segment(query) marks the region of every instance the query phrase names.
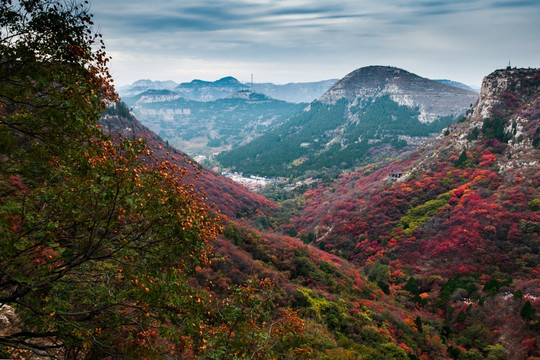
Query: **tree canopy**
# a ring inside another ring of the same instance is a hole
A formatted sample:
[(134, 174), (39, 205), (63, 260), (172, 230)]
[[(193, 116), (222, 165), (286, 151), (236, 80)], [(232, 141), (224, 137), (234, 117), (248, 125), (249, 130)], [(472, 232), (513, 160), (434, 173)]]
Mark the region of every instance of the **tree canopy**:
[(181, 180), (189, 171), (162, 159), (155, 158), (142, 140), (112, 139), (95, 124), (107, 102), (117, 101), (106, 64), (108, 60), (99, 34), (94, 33), (87, 4), (50, 0), (2, 1), (0, 7), (0, 304), (11, 307), (18, 318), (11, 328), (0, 330), (0, 355), (33, 353), (53, 357), (98, 358), (120, 354), (124, 357), (140, 357), (171, 350), (165, 344), (182, 344), (181, 332), (166, 332), (169, 326), (182, 323), (196, 290), (189, 287), (187, 281), (195, 266), (206, 263), (207, 242), (217, 234), (218, 227), (195, 190)]

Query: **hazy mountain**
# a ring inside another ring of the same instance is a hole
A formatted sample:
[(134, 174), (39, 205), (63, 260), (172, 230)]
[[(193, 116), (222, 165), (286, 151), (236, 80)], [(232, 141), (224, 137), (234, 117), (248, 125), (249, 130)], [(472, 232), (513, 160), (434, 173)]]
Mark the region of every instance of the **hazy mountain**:
[(318, 98), (338, 81), (337, 79), (326, 80), (317, 82), (297, 83), (291, 83), (280, 85), (269, 83), (254, 83), (252, 89), (254, 91), (265, 94), (273, 98), (295, 103), (308, 102), (308, 103)]
[(247, 85), (243, 84), (236, 79), (229, 76), (213, 82), (198, 80), (194, 80), (188, 83), (182, 83), (173, 90), (188, 100), (203, 101), (212, 101), (224, 98), (233, 93), (244, 89), (248, 89)]
[[(226, 97), (211, 101), (201, 101), (189, 100), (181, 96), (177, 91), (165, 90), (149, 90), (141, 94), (124, 99), (142, 123), (149, 127), (172, 145), (187, 152), (191, 156), (208, 156), (236, 145), (245, 143), (259, 136), (266, 131), (283, 122), (303, 109), (307, 104), (295, 104), (270, 98), (265, 95), (253, 92), (247, 89), (228, 93)], [(212, 82), (211, 86), (196, 89), (205, 89), (204, 94), (210, 94), (212, 89), (217, 91), (213, 94), (225, 94), (225, 88)], [(228, 81), (222, 81), (221, 84), (232, 84), (227, 91), (231, 90), (239, 85), (231, 77)]]
[(479, 92), (479, 89), (474, 89), (471, 87), (465, 84), (459, 82), (446, 79), (436, 79), (433, 81), (435, 81), (448, 85), (461, 88), (467, 90), (472, 91)]
[(150, 89), (130, 97), (123, 97), (127, 102), (131, 104), (142, 104), (158, 102), (174, 100), (179, 99), (181, 96), (177, 93), (171, 90), (161, 89)]
[(324, 168), (336, 167), (344, 169), (362, 165), (375, 159), (393, 156), (399, 149), (418, 145), (454, 121), (476, 101), (478, 94), (421, 77), (398, 68), (379, 66), (370, 66), (353, 71), (337, 83), (303, 111), (275, 129), (245, 145), (219, 155), (218, 160), (224, 165), (245, 173), (277, 176), (301, 175), (310, 170), (319, 171)]
[(171, 90), (177, 87), (179, 85), (175, 82), (170, 80), (166, 81), (155, 81), (144, 79), (143, 80), (139, 80), (130, 85), (126, 85), (118, 88), (117, 91), (121, 97), (127, 97), (134, 96), (138, 94), (142, 93), (148, 90)]

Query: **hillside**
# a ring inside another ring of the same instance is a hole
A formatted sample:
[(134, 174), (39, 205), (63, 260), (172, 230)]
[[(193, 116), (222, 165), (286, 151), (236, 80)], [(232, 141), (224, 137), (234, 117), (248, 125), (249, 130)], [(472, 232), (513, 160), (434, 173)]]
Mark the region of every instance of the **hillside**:
[(179, 91), (161, 90), (149, 90), (135, 96), (124, 99), (141, 122), (147, 126), (173, 146), (184, 151), (193, 157), (200, 156), (207, 157), (213, 154), (247, 142), (259, 136), (266, 131), (282, 123), (290, 117), (302, 110), (307, 104), (294, 104), (270, 98), (262, 94), (252, 92), (246, 89), (232, 92), (232, 87), (225, 91), (222, 99), (203, 101), (187, 100)]
[[(223, 359), (500, 360), (532, 360), (540, 358), (540, 172), (540, 70), (507, 68), (485, 78), (479, 100), (463, 119), (412, 151), (316, 184), (303, 194), (301, 186), (279, 206), (200, 166), (139, 122), (127, 105), (119, 101), (113, 87), (100, 34), (94, 32), (88, 6), (74, 2), (48, 1), (1, 1), (2, 33), (0, 40), (0, 320), (0, 359)], [(345, 97), (334, 104), (312, 103), (312, 119), (333, 121), (332, 106), (351, 110)], [(138, 99), (144, 102), (180, 100), (171, 89), (152, 89)], [(391, 105), (391, 94), (383, 94), (376, 99), (363, 102), (357, 110), (367, 112)], [(224, 101), (266, 102), (266, 96), (240, 89)], [(419, 122), (423, 111), (406, 108), (400, 112)], [(164, 85), (144, 81), (140, 87)]]
[(300, 203), (302, 208), (289, 225), (320, 248), (356, 263), (396, 300), (413, 298), (416, 305), (438, 317), (443, 325), (440, 335), (454, 358), (473, 352), (487, 356), (490, 349), (500, 345), (503, 359), (524, 359), (538, 355), (538, 316), (533, 314), (540, 309), (540, 206), (540, 71), (533, 69), (507, 69), (495, 71), (484, 79), (479, 100), (465, 119), (449, 127), (435, 139), (419, 147), (417, 151), (394, 162), (376, 164), (342, 175), (330, 186), (320, 186), (306, 192)]
[(404, 148), (415, 147), (453, 122), (478, 99), (476, 93), (426, 79), (397, 68), (376, 66), (359, 69), (347, 75), (301, 113), (293, 117), (283, 124), (251, 142), (220, 155), (216, 158), (225, 166), (244, 173), (272, 176), (300, 176), (309, 171), (318, 171), (324, 168), (350, 169), (379, 159), (394, 156)]

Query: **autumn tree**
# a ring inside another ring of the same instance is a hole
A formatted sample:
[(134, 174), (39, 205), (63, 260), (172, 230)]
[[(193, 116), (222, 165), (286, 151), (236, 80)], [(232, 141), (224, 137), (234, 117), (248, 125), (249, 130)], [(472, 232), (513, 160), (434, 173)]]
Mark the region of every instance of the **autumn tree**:
[(188, 285), (188, 278), (196, 266), (206, 263), (207, 240), (214, 238), (218, 229), (197, 192), (182, 181), (188, 172), (164, 159), (155, 159), (142, 140), (111, 139), (95, 124), (107, 102), (116, 100), (107, 67), (107, 58), (99, 34), (94, 33), (87, 5), (56, 0), (0, 1), (0, 305), (11, 307), (18, 319), (0, 333), (0, 356), (30, 353), (57, 358), (104, 358), (108, 356), (127, 358), (149, 357), (183, 347), (187, 315), (192, 314), (194, 289)]

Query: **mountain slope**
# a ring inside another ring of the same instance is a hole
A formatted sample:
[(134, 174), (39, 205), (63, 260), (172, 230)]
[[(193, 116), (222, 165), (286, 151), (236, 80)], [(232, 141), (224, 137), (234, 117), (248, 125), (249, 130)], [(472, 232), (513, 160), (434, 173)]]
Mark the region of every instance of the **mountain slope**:
[[(444, 325), (440, 336), (444, 338), (455, 358), (461, 353), (477, 351), (487, 357), (490, 347), (501, 345), (503, 359), (526, 359), (530, 356), (538, 356), (538, 317), (532, 314), (540, 310), (540, 162), (540, 71), (535, 69), (507, 69), (495, 71), (484, 79), (479, 100), (467, 118), (420, 147), (416, 152), (395, 162), (372, 165), (339, 177), (330, 187), (320, 186), (305, 193), (305, 206), (289, 225), (302, 234), (312, 233), (316, 244), (321, 248), (357, 263), (397, 299), (412, 296), (417, 304), (433, 314), (439, 314)], [(381, 275), (381, 266), (388, 272)]]
[[(365, 279), (353, 265), (336, 256), (306, 245), (296, 239), (253, 229), (254, 217), (265, 218), (268, 226), (273, 227), (266, 216), (270, 217), (276, 206), (253, 193), (247, 193), (227, 179), (196, 166), (200, 175), (187, 179), (198, 189), (202, 186), (208, 197), (227, 217), (222, 217), (223, 235), (214, 241), (210, 264), (198, 269), (191, 280), (197, 303), (205, 311), (197, 313), (199, 324), (188, 348), (202, 357), (232, 357), (235, 350), (248, 351), (263, 359), (278, 357), (301, 359), (324, 359), (330, 356), (352, 356), (375, 360), (385, 353), (390, 358), (403, 359), (420, 354), (430, 347), (429, 353), (440, 357), (444, 352), (443, 347), (422, 337), (408, 319), (417, 318), (418, 312), (403, 309), (401, 305), (395, 304), (379, 289)], [(190, 172), (190, 160), (181, 153), (166, 146), (162, 140), (138, 122), (124, 105), (119, 104), (106, 111), (101, 121), (103, 128), (113, 135), (131, 138), (144, 137), (158, 158), (187, 166)], [(434, 328), (428, 323), (424, 324), (425, 334), (434, 334)]]
[[(132, 139), (144, 138), (158, 157), (168, 158), (170, 153), (172, 160), (183, 166), (194, 169), (188, 178), (198, 190), (203, 187), (210, 204), (214, 203), (217, 209), (229, 217), (234, 218), (239, 214), (247, 214), (253, 216), (259, 213), (259, 209), (266, 211), (271, 211), (276, 208), (275, 204), (237, 184), (232, 181), (197, 164), (184, 153), (168, 145), (158, 136), (138, 121), (128, 108), (122, 103), (118, 103), (106, 110), (99, 123), (112, 135), (120, 134), (120, 136)], [(195, 178), (194, 172), (199, 172)]]
[(375, 159), (392, 156), (404, 147), (417, 145), (450, 124), (476, 100), (477, 94), (420, 77), (397, 68), (372, 66), (354, 71), (341, 80), (301, 113), (280, 126), (248, 144), (219, 155), (217, 159), (224, 165), (245, 173), (274, 176), (302, 175), (307, 171), (314, 171), (335, 166), (344, 169), (362, 165)]

